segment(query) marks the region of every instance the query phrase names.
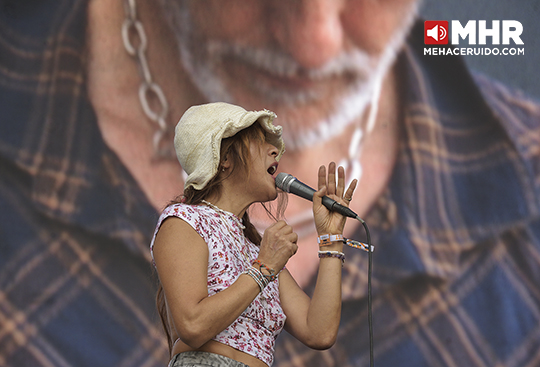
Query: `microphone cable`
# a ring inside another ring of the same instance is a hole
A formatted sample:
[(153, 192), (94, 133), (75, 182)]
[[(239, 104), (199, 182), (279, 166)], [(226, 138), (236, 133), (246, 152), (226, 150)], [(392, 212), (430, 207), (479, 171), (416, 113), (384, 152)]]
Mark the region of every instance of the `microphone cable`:
[[(351, 239), (343, 238), (343, 243), (351, 247), (361, 249), (368, 252), (368, 318), (369, 340), (370, 367), (374, 366), (372, 311), (372, 287), (371, 283), (372, 273), (372, 254), (374, 249), (371, 243), (371, 239), (369, 229), (364, 220), (347, 207), (341, 206), (340, 204), (326, 196), (322, 197), (322, 203), (328, 210), (337, 212), (344, 216), (355, 219), (361, 222), (365, 230), (366, 234), (367, 244), (356, 241)], [(282, 172), (277, 175), (275, 181), (277, 187), (285, 192), (293, 194), (308, 200), (312, 201), (315, 190), (307, 185), (298, 180), (292, 175)]]
[(357, 241), (350, 239), (344, 238), (343, 243), (351, 247), (361, 249), (368, 252), (368, 320), (369, 344), (369, 349), (370, 367), (374, 366), (373, 326), (372, 313), (372, 286), (371, 282), (372, 274), (372, 256), (374, 248), (371, 243), (371, 239), (369, 229), (367, 225), (363, 219), (358, 216), (354, 217), (362, 224), (365, 230), (366, 234), (367, 244)]

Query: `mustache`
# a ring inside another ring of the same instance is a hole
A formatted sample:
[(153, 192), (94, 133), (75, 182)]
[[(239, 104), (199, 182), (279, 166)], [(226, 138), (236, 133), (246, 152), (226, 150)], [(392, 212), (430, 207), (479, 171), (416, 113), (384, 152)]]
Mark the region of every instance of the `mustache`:
[[(317, 68), (307, 68), (298, 63), (292, 56), (280, 49), (267, 47), (258, 47), (219, 40), (208, 40), (205, 46), (205, 56), (209, 59), (214, 61), (214, 65), (232, 60), (236, 63), (240, 63), (266, 74), (269, 78), (310, 81), (315, 83), (340, 78), (348, 83), (349, 88), (355, 89), (357, 85), (365, 82), (373, 72), (379, 58), (359, 49), (343, 51), (336, 55), (325, 64)], [(289, 106), (314, 102), (321, 97), (316, 89), (301, 89), (295, 90), (267, 84), (258, 79), (247, 80), (249, 86), (265, 95), (268, 101)]]
[[(279, 115), (282, 110), (288, 127), (284, 132), (284, 138), (292, 151), (330, 140), (342, 133), (346, 127), (358, 122), (370, 104), (375, 86), (380, 84), (384, 76), (392, 64), (415, 18), (418, 6), (412, 6), (382, 52), (372, 54), (351, 44), (318, 68), (305, 68), (276, 43), (261, 45), (247, 45), (235, 39), (210, 38), (194, 27), (189, 10), (183, 0), (161, 0), (166, 6), (168, 18), (176, 36), (180, 50), (180, 60), (195, 86), (207, 100), (243, 104), (244, 100), (237, 100), (226, 83), (228, 67), (243, 65), (247, 67), (250, 78), (242, 78), (242, 91), (247, 94), (251, 90), (258, 100), (277, 109)], [(306, 120), (298, 111), (305, 106), (319, 113), (316, 119)], [(295, 88), (294, 84), (298, 81), (300, 86), (304, 82), (313, 82), (313, 88)], [(337, 86), (330, 96), (328, 86)], [(240, 98), (247, 97), (241, 94)]]
[(315, 81), (323, 80), (329, 78), (341, 75), (348, 75), (362, 77), (368, 74), (376, 62), (377, 58), (360, 49), (354, 49), (340, 52), (322, 66), (317, 68), (307, 68), (302, 66), (289, 54), (278, 48), (259, 47), (215, 40), (209, 40), (207, 45), (208, 55), (212, 57), (224, 59), (231, 57), (277, 77), (288, 78), (300, 77)]

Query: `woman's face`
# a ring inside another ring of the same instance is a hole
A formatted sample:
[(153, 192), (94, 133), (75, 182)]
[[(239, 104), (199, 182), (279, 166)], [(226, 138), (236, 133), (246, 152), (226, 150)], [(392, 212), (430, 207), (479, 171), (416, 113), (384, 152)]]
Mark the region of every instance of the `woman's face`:
[(277, 190), (275, 184), (275, 179), (277, 172), (278, 163), (276, 159), (279, 149), (267, 142), (252, 141), (250, 143), (250, 151), (251, 157), (249, 173), (245, 172), (240, 178), (244, 184), (242, 185), (246, 195), (251, 196), (254, 202), (262, 202), (271, 201), (277, 198)]

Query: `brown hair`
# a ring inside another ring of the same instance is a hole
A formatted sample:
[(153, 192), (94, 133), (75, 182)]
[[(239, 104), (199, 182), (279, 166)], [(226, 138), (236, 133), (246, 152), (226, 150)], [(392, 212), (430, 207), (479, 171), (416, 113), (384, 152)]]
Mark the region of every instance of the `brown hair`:
[[(190, 186), (184, 190), (184, 193), (171, 201), (168, 206), (180, 203), (192, 205), (200, 204), (203, 200), (211, 195), (221, 195), (221, 184), (228, 176), (219, 175), (222, 162), (226, 159), (232, 160), (232, 168), (229, 173), (229, 175), (235, 170), (240, 169), (245, 170), (246, 175), (249, 177), (251, 156), (250, 151), (250, 144), (253, 140), (262, 144), (266, 141), (266, 133), (259, 123), (255, 123), (249, 127), (242, 130), (233, 136), (222, 140), (220, 152), (220, 163), (218, 167), (218, 172), (207, 184), (203, 189), (197, 190)], [(167, 339), (170, 353), (172, 353), (173, 342), (170, 327), (172, 321), (169, 317), (163, 288), (158, 277), (158, 288), (156, 296), (156, 304)], [(245, 227), (244, 234), (250, 241), (259, 246), (262, 238), (260, 234), (251, 222), (247, 210), (242, 218), (243, 223)], [(270, 210), (266, 205), (261, 203), (268, 216), (274, 220), (278, 217), (282, 217), (286, 204), (286, 196), (282, 191), (278, 196), (278, 202), (276, 210), (276, 215), (272, 214)]]

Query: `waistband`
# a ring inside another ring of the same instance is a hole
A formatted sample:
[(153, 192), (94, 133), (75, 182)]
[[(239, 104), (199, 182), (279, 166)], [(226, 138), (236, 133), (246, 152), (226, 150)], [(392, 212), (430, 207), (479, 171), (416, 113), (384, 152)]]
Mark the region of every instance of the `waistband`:
[(243, 363), (227, 357), (218, 354), (199, 351), (190, 351), (177, 354), (172, 358), (167, 367), (250, 367)]

